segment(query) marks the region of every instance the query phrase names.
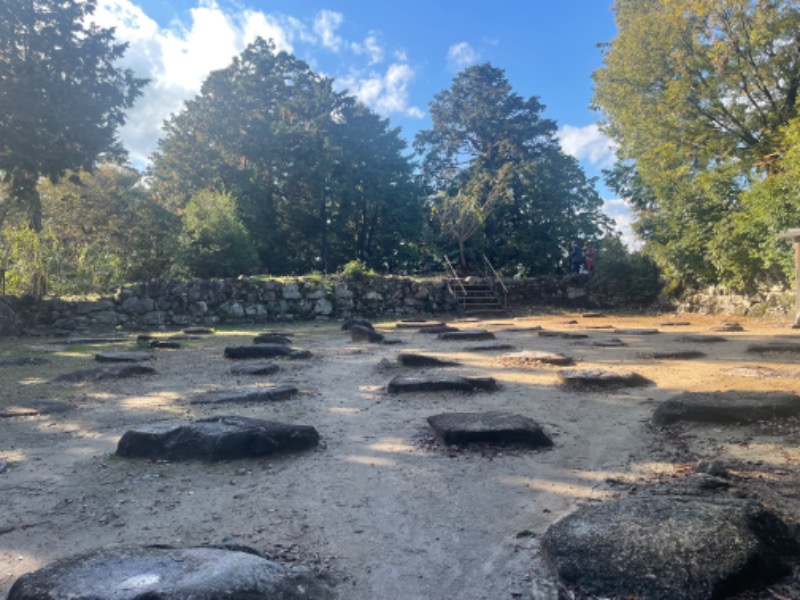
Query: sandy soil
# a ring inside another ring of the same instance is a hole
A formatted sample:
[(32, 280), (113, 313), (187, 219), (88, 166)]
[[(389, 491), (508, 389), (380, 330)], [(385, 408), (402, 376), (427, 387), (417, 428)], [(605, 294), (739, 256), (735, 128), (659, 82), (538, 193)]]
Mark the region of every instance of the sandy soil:
[[(578, 367), (636, 371), (655, 382), (652, 386), (614, 391), (574, 392), (559, 386), (558, 367), (515, 368), (498, 360), (505, 352), (466, 352), (469, 343), (444, 341), (386, 320), (375, 325), (398, 345), (357, 344), (333, 322), (228, 330), (187, 342), (178, 350), (158, 350), (153, 365), (159, 374), (126, 380), (78, 384), (52, 383), (56, 375), (94, 366), (96, 351), (134, 349), (134, 345), (52, 347), (48, 338), (0, 340), (0, 357), (31, 356), (46, 358), (49, 364), (0, 368), (0, 409), (36, 399), (61, 400), (70, 406), (64, 413), (0, 419), (0, 594), (5, 595), (17, 577), (64, 555), (120, 544), (244, 544), (283, 562), (305, 564), (337, 580), (340, 597), (345, 600), (556, 599), (558, 590), (541, 559), (539, 540), (550, 524), (582, 505), (631, 494), (674, 491), (689, 479), (698, 458), (719, 458), (731, 470), (732, 488), (715, 493), (758, 498), (792, 523), (800, 521), (800, 430), (796, 421), (763, 423), (747, 428), (691, 427), (656, 430), (647, 423), (656, 404), (684, 390), (800, 390), (800, 355), (746, 353), (749, 343), (800, 338), (787, 324), (737, 319), (745, 331), (721, 334), (729, 341), (710, 345), (677, 342), (678, 336), (709, 331), (732, 318), (686, 315), (585, 317), (568, 313), (518, 316), (452, 325), (487, 328), (518, 350), (548, 350), (574, 356)], [(134, 425), (234, 414), (316, 426), (323, 440), (318, 450), (288, 457), (207, 464), (123, 460), (113, 455), (119, 437)], [(553, 449), (537, 452), (511, 448), (440, 448), (431, 437), (425, 418), (438, 412), (511, 411), (534, 418), (555, 441)], [(395, 356), (400, 352), (422, 352), (463, 363), (444, 372), (497, 378), (501, 388), (496, 392), (387, 395), (384, 387), (395, 374), (433, 372), (398, 367)], [(312, 360), (278, 360), (282, 371), (266, 378), (234, 376), (222, 351), (226, 345), (249, 344), (255, 332), (291, 331), (297, 348), (312, 350)], [(190, 406), (188, 397), (200, 391), (292, 383), (302, 391), (292, 399), (267, 405)], [(705, 351), (707, 357), (693, 360), (641, 359), (640, 353), (690, 349)], [(800, 598), (796, 575), (760, 594), (765, 598)], [(539, 337), (533, 328), (589, 334), (586, 340)], [(609, 328), (659, 328), (657, 335), (619, 335)], [(628, 343), (624, 348), (597, 348), (586, 343), (616, 337)], [(739, 367), (768, 367), (779, 376), (753, 376), (758, 370), (729, 371)]]

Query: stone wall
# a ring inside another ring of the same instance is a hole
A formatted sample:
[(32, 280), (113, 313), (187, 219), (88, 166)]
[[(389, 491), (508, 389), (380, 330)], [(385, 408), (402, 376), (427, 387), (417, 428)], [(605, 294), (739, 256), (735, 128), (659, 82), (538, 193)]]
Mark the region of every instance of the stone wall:
[[(40, 328), (69, 330), (92, 329), (116, 329), (135, 330), (194, 325), (216, 325), (238, 323), (258, 323), (325, 318), (371, 317), (384, 316), (401, 318), (417, 315), (443, 315), (456, 312), (457, 308), (442, 278), (417, 278), (393, 276), (371, 276), (356, 278), (336, 276), (277, 279), (244, 278), (220, 280), (193, 280), (187, 281), (159, 280), (122, 287), (115, 295), (88, 300), (45, 299), (5, 297), (5, 303), (16, 320), (13, 330), (6, 328), (5, 334)], [(529, 305), (594, 308), (616, 306), (615, 299), (592, 288), (590, 277), (583, 275), (505, 280), (510, 306)], [(0, 322), (5, 313), (0, 310)]]
[(686, 293), (676, 306), (679, 311), (707, 314), (722, 314), (736, 316), (748, 316), (757, 318), (776, 319), (792, 319), (794, 314), (795, 293), (780, 287), (761, 288), (754, 293), (746, 295), (734, 293), (721, 287), (712, 286), (702, 290)]

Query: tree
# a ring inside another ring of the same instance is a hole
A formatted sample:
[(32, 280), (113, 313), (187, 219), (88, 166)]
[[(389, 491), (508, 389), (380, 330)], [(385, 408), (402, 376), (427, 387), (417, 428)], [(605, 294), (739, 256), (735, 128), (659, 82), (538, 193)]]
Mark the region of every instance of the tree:
[(193, 195), (187, 205), (183, 217), (183, 228), (179, 239), (180, 249), (180, 264), (187, 269), (189, 275), (203, 278), (216, 277), (230, 277), (250, 272), (258, 263), (258, 256), (247, 231), (238, 214), (236, 201), (229, 193), (206, 190)]
[(212, 73), (204, 83), (200, 94), (169, 120), (151, 171), (157, 195), (174, 210), (181, 210), (191, 193), (210, 188), (224, 188), (238, 199), (244, 223), (258, 249), (262, 269), (276, 275), (314, 270), (333, 271), (350, 260), (362, 259), (372, 267), (388, 266), (399, 247), (417, 234), (411, 226), (419, 221), (419, 208), (413, 187), (411, 162), (402, 153), (405, 147), (398, 131), (346, 93), (335, 91), (332, 80), (314, 73), (306, 63), (285, 52), (276, 52), (273, 43), (259, 39), (244, 50), (227, 68)]
[(40, 175), (56, 180), (68, 170), (91, 169), (99, 154), (121, 155), (123, 151), (116, 137), (117, 130), (125, 121), (125, 110), (131, 106), (146, 82), (135, 77), (131, 71), (115, 68), (113, 64), (124, 55), (127, 45), (114, 43), (113, 30), (85, 24), (96, 8), (96, 0), (5, 0), (0, 6), (0, 169), (6, 182), (11, 183), (11, 195), (27, 213), (34, 229), (41, 229), (41, 207), (36, 188)]
[(796, 116), (800, 74), (800, 5), (793, 0), (616, 0), (614, 7), (619, 34), (605, 49), (604, 66), (595, 73), (595, 104), (603, 113), (603, 130), (618, 143), (618, 153), (627, 166), (633, 168), (654, 201), (633, 208), (644, 219), (645, 251), (657, 259), (672, 277), (695, 283), (712, 283), (726, 277), (709, 245), (722, 234), (729, 214), (740, 210), (742, 193), (754, 182), (771, 175), (781, 151), (781, 127)]
[[(570, 239), (598, 236), (607, 223), (600, 211), (601, 200), (574, 159), (563, 154), (556, 138), (556, 123), (542, 117), (544, 107), (536, 97), (525, 99), (514, 93), (503, 71), (488, 64), (468, 67), (455, 77), (450, 88), (437, 94), (429, 106), (433, 128), (418, 133), (413, 146), (422, 157), (421, 173), (428, 190), (432, 211), (439, 227), (458, 243), (461, 266), (467, 267), (467, 241), (476, 247), (484, 246), (486, 253), (505, 264), (520, 263), (530, 272), (549, 272), (557, 268)], [(477, 242), (473, 237), (482, 234)]]

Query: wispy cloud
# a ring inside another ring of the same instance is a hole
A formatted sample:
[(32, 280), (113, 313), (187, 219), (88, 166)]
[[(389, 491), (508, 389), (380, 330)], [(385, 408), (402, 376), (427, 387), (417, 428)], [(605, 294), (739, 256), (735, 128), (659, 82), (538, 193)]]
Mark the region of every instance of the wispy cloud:
[(620, 232), (621, 238), (629, 250), (634, 251), (640, 249), (642, 245), (641, 241), (637, 239), (632, 229), (632, 224), (634, 217), (629, 207), (623, 199), (604, 199), (603, 212), (614, 220), (617, 231)]
[(347, 90), (362, 102), (384, 116), (395, 114), (416, 118), (421, 118), (425, 115), (422, 110), (409, 104), (409, 85), (416, 75), (414, 70), (408, 63), (394, 63), (389, 65), (385, 73), (355, 73), (337, 80), (338, 88)]
[(460, 42), (449, 47), (447, 54), (447, 66), (450, 71), (454, 72), (458, 72), (471, 65), (477, 63), (480, 59), (480, 54), (466, 42)]
[(563, 151), (579, 160), (586, 161), (595, 166), (601, 168), (611, 167), (615, 160), (615, 146), (611, 139), (600, 132), (596, 123), (582, 127), (577, 127), (569, 125), (562, 126), (557, 133), (558, 138)]
[(319, 36), (322, 46), (336, 52), (340, 51), (343, 44), (343, 40), (336, 32), (341, 25), (344, 19), (342, 14), (334, 11), (326, 10), (321, 10), (314, 19), (313, 28), (314, 32)]
[[(416, 75), (403, 51), (394, 50), (395, 61), (384, 68), (379, 68), (387, 53), (378, 31), (369, 31), (361, 41), (347, 41), (339, 32), (345, 17), (340, 13), (324, 9), (306, 22), (291, 16), (248, 9), (237, 10), (223, 9), (213, 0), (199, 0), (184, 22), (175, 21), (163, 27), (151, 18), (132, 0), (100, 0), (92, 20), (104, 27), (115, 27), (117, 40), (130, 44), (121, 66), (133, 69), (137, 76), (150, 78), (150, 84), (128, 115), (128, 121), (119, 134), (136, 166), (144, 166), (155, 149), (165, 120), (182, 109), (183, 103), (196, 95), (210, 72), (227, 66), (235, 56), (258, 37), (272, 40), (278, 50), (292, 52), (312, 64), (325, 53), (336, 53), (339, 58), (341, 72), (330, 73), (363, 102), (384, 116), (396, 114), (421, 118), (422, 111), (409, 103), (409, 88)], [(302, 46), (302, 56), (296, 48)]]

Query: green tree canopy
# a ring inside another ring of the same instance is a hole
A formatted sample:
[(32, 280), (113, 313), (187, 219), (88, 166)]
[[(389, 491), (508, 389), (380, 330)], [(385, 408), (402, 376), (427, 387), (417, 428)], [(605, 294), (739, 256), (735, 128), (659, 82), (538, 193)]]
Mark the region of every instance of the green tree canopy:
[(40, 175), (56, 180), (68, 170), (91, 169), (100, 154), (119, 155), (123, 153), (116, 137), (117, 130), (125, 122), (125, 110), (131, 106), (146, 82), (135, 77), (131, 71), (115, 68), (114, 63), (124, 55), (127, 45), (114, 43), (113, 30), (86, 23), (96, 8), (96, 0), (4, 0), (0, 5), (0, 171), (11, 186), (10, 195), (28, 215), (35, 230), (41, 229), (41, 207), (36, 188)]
[(406, 146), (396, 129), (345, 93), (335, 91), (332, 80), (314, 73), (306, 63), (285, 52), (276, 52), (274, 45), (259, 38), (226, 68), (210, 74), (199, 95), (169, 120), (152, 165), (154, 188), (164, 203), (176, 210), (184, 206), (189, 196), (199, 190), (223, 187), (238, 199), (244, 221), (258, 249), (262, 267), (273, 275), (314, 270), (332, 271), (351, 260), (360, 259), (373, 268), (391, 267), (419, 234), (420, 212), (409, 159), (402, 154)]
[[(794, 0), (616, 0), (614, 7), (619, 34), (606, 48), (604, 66), (595, 73), (595, 105), (603, 112), (603, 129), (618, 143), (618, 154), (640, 183), (638, 190), (647, 192), (632, 204), (643, 222), (638, 230), (645, 236), (646, 249), (674, 278), (703, 283), (726, 281), (726, 272), (716, 260), (713, 241), (725, 235), (729, 215), (742, 210), (742, 195), (753, 183), (773, 174), (783, 151), (782, 127), (796, 117), (800, 72), (800, 5)], [(618, 176), (611, 184), (624, 182)]]
[(433, 129), (418, 132), (414, 146), (422, 158), (421, 172), (428, 189), (432, 212), (439, 226), (458, 244), (462, 266), (467, 262), (467, 241), (475, 249), (482, 249), (494, 262), (514, 269), (519, 263), (529, 272), (551, 272), (559, 266), (570, 240), (599, 236), (605, 229), (608, 220), (600, 213), (601, 200), (575, 159), (563, 154), (556, 138), (556, 123), (541, 116), (545, 108), (536, 97), (526, 99), (514, 93), (503, 71), (487, 63), (467, 68), (456, 76), (450, 88), (437, 94), (429, 106)]

